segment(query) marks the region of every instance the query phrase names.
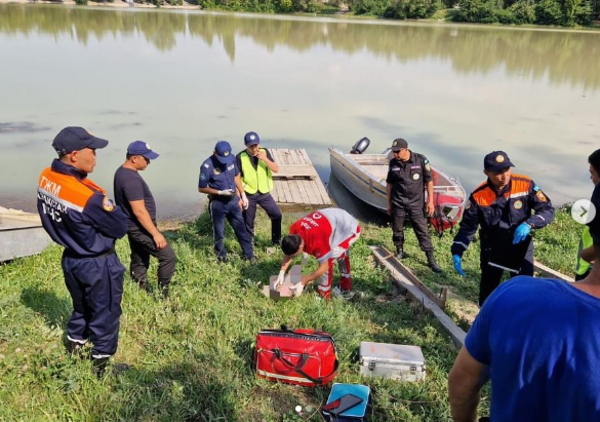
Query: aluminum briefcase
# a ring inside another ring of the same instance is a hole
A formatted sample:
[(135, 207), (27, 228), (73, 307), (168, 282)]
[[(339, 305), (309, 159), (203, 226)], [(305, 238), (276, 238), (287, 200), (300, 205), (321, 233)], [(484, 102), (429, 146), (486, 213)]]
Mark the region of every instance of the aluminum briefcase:
[(425, 379), (426, 371), (426, 364), (421, 350), (418, 346), (365, 342), (361, 342), (360, 347), (360, 370), (363, 375), (370, 377), (376, 376), (403, 381), (420, 381)]

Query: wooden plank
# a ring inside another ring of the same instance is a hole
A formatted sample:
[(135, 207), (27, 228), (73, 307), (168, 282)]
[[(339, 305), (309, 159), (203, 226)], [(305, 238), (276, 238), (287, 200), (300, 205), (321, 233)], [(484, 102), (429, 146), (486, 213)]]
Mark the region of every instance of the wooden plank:
[(300, 150), (295, 149), (295, 150), (292, 151), (292, 153), (294, 157), (295, 163), (299, 165), (307, 165), (311, 166), (306, 161)]
[(332, 204), (331, 199), (328, 194), (326, 190), (324, 185), (319, 177), (316, 177), (318, 178), (314, 181), (319, 192), (323, 200), (324, 205), (325, 204)]
[(410, 298), (420, 303), (436, 317), (442, 326), (449, 334), (454, 344), (458, 348), (463, 347), (466, 335), (464, 331), (458, 327), (454, 321), (450, 317), (444, 313), (442, 309), (404, 275), (399, 269), (397, 265), (398, 261), (393, 256), (387, 249), (379, 246), (369, 246), (376, 258), (383, 266), (389, 270), (397, 286), (407, 292)]
[(306, 191), (309, 198), (310, 204), (316, 204), (314, 205), (323, 204), (322, 199), (320, 195), (316, 189), (315, 183), (310, 181), (301, 181), (298, 183), (300, 183), (305, 186), (304, 187)]
[(297, 187), (297, 182), (293, 180), (287, 181), (290, 188), (290, 189), (293, 201), (291, 202), (298, 204), (303, 204), (302, 197), (299, 192), (298, 185)]
[(537, 261), (534, 261), (534, 270), (535, 270), (541, 273), (545, 276), (551, 278), (560, 279), (569, 282), (575, 282), (574, 278), (563, 274), (548, 267), (542, 264)]
[(445, 287), (442, 291), (443, 298), (438, 297), (426, 286), (405, 266), (398, 260), (397, 264), (400, 271), (414, 284), (421, 290), (444, 311), (446, 304), (445, 299), (446, 295), (444, 291)]
[(274, 181), (273, 186), (273, 190), (272, 188), (271, 194), (276, 202), (281, 202), (280, 199), (279, 187), (279, 183), (278, 183)]
[(279, 153), (280, 159), (281, 157), (281, 162), (283, 165), (287, 165), (292, 164), (290, 160), (289, 150), (280, 150)]
[(305, 164), (303, 160), (301, 160), (301, 156), (300, 155), (296, 149), (293, 149), (289, 151), (292, 158), (293, 163), (296, 165), (301, 165)]
[(284, 181), (286, 182), (282, 182), (283, 191), (285, 195), (285, 203), (293, 203), (293, 198), (291, 192), (291, 188), (288, 181)]
[(270, 151), (273, 158), (277, 164), (281, 166), (282, 164), (282, 160), (279, 153), (279, 149), (271, 149)]
[(296, 182), (297, 188), (302, 198), (302, 203), (307, 204), (311, 204), (310, 198), (304, 184), (305, 181), (299, 180), (297, 181)]
[(304, 162), (309, 165), (313, 166), (312, 162), (305, 149), (302, 149), (298, 151), (301, 155)]
[(273, 173), (273, 179), (309, 179), (311, 180), (317, 178), (317, 173), (314, 167), (309, 166), (305, 165), (281, 165), (278, 173)]

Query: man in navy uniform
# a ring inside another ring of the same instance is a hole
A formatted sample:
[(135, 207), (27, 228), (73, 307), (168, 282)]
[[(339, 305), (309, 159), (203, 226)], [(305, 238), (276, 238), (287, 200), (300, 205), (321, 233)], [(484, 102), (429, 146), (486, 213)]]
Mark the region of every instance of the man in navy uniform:
[[(436, 273), (442, 272), (434, 257), (434, 249), (429, 232), (427, 219), (425, 214), (432, 216), (434, 211), (433, 188), (433, 179), (431, 167), (428, 159), (423, 155), (409, 150), (407, 141), (402, 138), (398, 138), (393, 141), (391, 149), (394, 156), (389, 163), (389, 168), (386, 180), (387, 184), (387, 211), (392, 221), (393, 241), (396, 248), (396, 258), (401, 259), (405, 256), (403, 251), (404, 237), (404, 223), (406, 219), (410, 220), (419, 242), (420, 248), (426, 255), (429, 267)], [(427, 192), (427, 202), (425, 202), (425, 192)]]
[[(507, 260), (520, 248), (512, 246), (530, 240), (531, 229), (540, 229), (551, 223), (554, 218), (554, 209), (550, 200), (533, 180), (524, 175), (512, 174), (511, 169), (514, 165), (504, 151), (493, 151), (484, 157), (484, 173), (489, 178), (471, 193), (465, 209), (459, 230), (452, 243), (451, 250), (455, 270), (462, 276), (465, 275), (462, 269), (462, 257), (480, 225), (481, 252), (480, 257), (481, 275), (479, 301), (480, 306), (499, 284), (505, 269), (491, 261), (492, 256), (505, 255), (500, 259)], [(529, 242), (524, 259), (517, 264), (520, 268), (520, 275), (533, 275), (533, 242)], [(507, 236), (510, 241), (506, 244)]]
[(248, 208), (248, 200), (242, 186), (239, 170), (237, 168), (230, 144), (226, 141), (221, 140), (216, 143), (213, 154), (202, 163), (200, 173), (198, 188), (199, 192), (207, 194), (209, 198), (209, 211), (213, 223), (214, 247), (218, 262), (227, 262), (227, 255), (224, 245), (225, 219), (230, 223), (240, 244), (245, 259), (252, 261), (257, 261), (253, 251), (251, 238), (246, 228), (242, 214), (242, 207)]
[(271, 221), (271, 242), (275, 245), (279, 245), (281, 241), (282, 221), (282, 213), (274, 199), (270, 193), (273, 187), (273, 178), (272, 173), (276, 173), (280, 170), (278, 164), (274, 162), (273, 158), (268, 149), (260, 148), (260, 140), (259, 135), (255, 132), (248, 132), (244, 138), (246, 149), (236, 156), (236, 164), (240, 172), (243, 187), (248, 199), (249, 204), (247, 209), (243, 213), (246, 227), (251, 237), (254, 239), (254, 224), (257, 206), (259, 205), (264, 209)]
[(96, 149), (107, 147), (108, 141), (96, 137), (81, 127), (66, 127), (58, 133), (52, 144), (59, 156), (40, 175), (37, 193), (37, 205), (43, 226), (53, 240), (65, 248), (62, 258), (62, 267), (67, 287), (72, 298), (74, 310), (67, 325), (67, 351), (74, 353), (90, 340), (93, 345), (91, 355), (97, 376), (103, 373), (109, 359), (117, 350), (123, 288), (123, 276), (125, 269), (115, 253), (115, 241), (127, 233), (127, 216), (106, 195), (104, 190), (86, 177), (96, 166)]

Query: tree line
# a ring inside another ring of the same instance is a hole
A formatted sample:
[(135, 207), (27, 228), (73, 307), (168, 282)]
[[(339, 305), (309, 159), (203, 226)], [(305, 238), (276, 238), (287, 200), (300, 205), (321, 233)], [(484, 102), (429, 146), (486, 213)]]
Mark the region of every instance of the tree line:
[[(357, 15), (367, 15), (393, 19), (425, 19), (437, 17), (452, 21), (476, 23), (529, 24), (569, 26), (581, 25), (588, 26), (600, 18), (600, 0), (188, 0), (188, 2), (206, 9), (220, 9), (234, 11), (246, 11), (268, 13), (293, 13), (297, 12), (320, 13), (326, 8), (330, 9), (342, 6)], [(165, 0), (173, 4), (181, 4), (183, 0)], [(137, 0), (158, 3), (164, 0)]]

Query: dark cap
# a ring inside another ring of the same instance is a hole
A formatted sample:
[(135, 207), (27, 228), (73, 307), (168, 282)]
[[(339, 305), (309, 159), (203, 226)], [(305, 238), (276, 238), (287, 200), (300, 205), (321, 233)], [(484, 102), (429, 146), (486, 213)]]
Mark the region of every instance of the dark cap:
[(503, 169), (510, 167), (514, 167), (514, 164), (510, 160), (508, 156), (505, 152), (501, 151), (494, 151), (484, 156), (484, 169), (496, 173)]
[(408, 144), (406, 140), (402, 138), (398, 138), (393, 141), (392, 146), (391, 148), (393, 152), (397, 152), (403, 149), (408, 148)]
[(217, 159), (223, 164), (228, 164), (234, 161), (235, 157), (232, 153), (232, 149), (229, 143), (223, 140), (220, 140), (216, 143), (214, 151)]
[(245, 134), (244, 139), (245, 145), (249, 146), (254, 145), (260, 144), (260, 140), (259, 135), (255, 132), (252, 131)]
[(56, 150), (59, 155), (64, 155), (87, 148), (94, 149), (100, 149), (106, 147), (110, 143), (106, 140), (96, 137), (82, 127), (75, 127), (66, 127), (57, 134), (52, 143), (52, 147)]
[(590, 230), (590, 234), (593, 239), (595, 244), (600, 244), (600, 217), (598, 213), (600, 209), (600, 183), (595, 186), (592, 196), (591, 201), (596, 210), (596, 214), (594, 218), (587, 224)]
[(129, 144), (126, 152), (130, 155), (140, 155), (144, 157), (149, 160), (153, 160), (159, 157), (159, 154), (151, 150), (150, 146), (146, 142), (138, 140)]

